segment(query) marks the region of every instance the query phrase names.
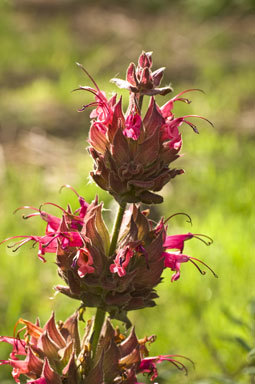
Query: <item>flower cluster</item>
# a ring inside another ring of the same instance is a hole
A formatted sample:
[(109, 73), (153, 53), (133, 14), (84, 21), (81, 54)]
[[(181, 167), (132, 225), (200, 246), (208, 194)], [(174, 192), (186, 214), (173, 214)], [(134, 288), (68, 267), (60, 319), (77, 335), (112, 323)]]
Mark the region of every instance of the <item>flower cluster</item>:
[[(179, 129), (183, 123), (188, 124), (198, 134), (196, 126), (187, 119), (195, 117), (205, 119), (196, 115), (188, 115), (176, 118), (173, 113), (173, 106), (176, 101), (190, 103), (189, 99), (182, 97), (186, 93), (196, 89), (190, 89), (182, 92), (168, 101), (161, 107), (157, 105), (153, 95), (158, 93), (163, 95), (167, 92), (160, 91), (154, 87), (157, 83), (156, 79), (163, 77), (163, 69), (151, 73), (150, 68), (152, 64), (150, 53), (143, 53), (139, 59), (139, 64), (136, 71), (134, 64), (130, 64), (127, 73), (127, 81), (122, 81), (126, 84), (137, 83), (136, 87), (132, 86), (126, 86), (130, 91), (129, 105), (125, 115), (122, 109), (122, 99), (118, 101), (116, 94), (108, 100), (104, 92), (100, 91), (99, 87), (91, 77), (95, 87), (81, 86), (77, 89), (88, 91), (95, 96), (95, 101), (82, 107), (81, 112), (88, 107), (95, 107), (90, 116), (92, 120), (89, 135), (89, 151), (94, 159), (94, 171), (90, 173), (94, 181), (103, 189), (111, 193), (120, 204), (142, 202), (148, 204), (162, 203), (163, 199), (160, 195), (153, 193), (161, 190), (164, 185), (177, 175), (183, 173), (182, 169), (169, 168), (170, 164), (178, 158), (182, 143), (182, 138)], [(141, 103), (144, 94), (150, 94), (150, 102), (144, 117), (141, 112)], [(124, 87), (120, 79), (116, 84)]]
[[(155, 288), (162, 279), (161, 275), (166, 267), (175, 272), (172, 277), (173, 282), (180, 277), (180, 264), (190, 261), (204, 274), (195, 261), (204, 264), (201, 260), (183, 254), (184, 242), (195, 237), (209, 245), (211, 240), (203, 235), (191, 233), (167, 236), (167, 225), (163, 218), (156, 225), (148, 218), (149, 210), (143, 211), (133, 203), (126, 212), (123, 218), (115, 251), (111, 255), (109, 251), (110, 243), (110, 236), (102, 217), (102, 207), (97, 198), (89, 205), (75, 190), (81, 207), (73, 214), (69, 206), (67, 210), (57, 206), (63, 213), (61, 218), (53, 216), (42, 209), (22, 217), (27, 218), (38, 216), (47, 222), (45, 236), (19, 236), (23, 238), (9, 247), (14, 247), (14, 251), (29, 241), (38, 242), (38, 257), (45, 262), (45, 253), (56, 253), (56, 262), (59, 274), (67, 284), (67, 286), (58, 285), (56, 289), (68, 296), (82, 301), (84, 306), (101, 308), (109, 313), (112, 317), (129, 323), (127, 316), (127, 311), (155, 306), (154, 299), (158, 297)], [(30, 205), (22, 208), (31, 209)]]
[(10, 365), (12, 369), (12, 374), (16, 383), (20, 383), (20, 378), (25, 377), (29, 380), (25, 383), (36, 384), (75, 384), (79, 382), (86, 384), (97, 384), (101, 383), (110, 384), (138, 384), (136, 375), (140, 373), (146, 374), (153, 380), (158, 376), (156, 364), (166, 361), (170, 362), (179, 369), (187, 373), (186, 365), (175, 359), (182, 356), (168, 355), (164, 356), (148, 357), (149, 353), (146, 345), (155, 341), (155, 336), (148, 337), (138, 340), (133, 327), (128, 335), (121, 334), (118, 328), (114, 328), (108, 319), (106, 318), (95, 354), (93, 357), (91, 347), (93, 321), (89, 321), (86, 326), (83, 339), (80, 338), (78, 326), (78, 313), (76, 313), (63, 322), (56, 324), (54, 313), (42, 328), (38, 320), (35, 324), (23, 319), (19, 319), (15, 327), (20, 323), (25, 326), (17, 332), (16, 337), (0, 336), (0, 342), (6, 342), (12, 346), (12, 351), (8, 360), (0, 360), (0, 365)]

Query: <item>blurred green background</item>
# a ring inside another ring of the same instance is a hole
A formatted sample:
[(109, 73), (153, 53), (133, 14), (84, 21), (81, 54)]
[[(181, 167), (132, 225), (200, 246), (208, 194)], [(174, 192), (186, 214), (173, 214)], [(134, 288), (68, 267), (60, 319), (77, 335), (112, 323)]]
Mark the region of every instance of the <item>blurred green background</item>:
[[(59, 186), (70, 183), (90, 202), (96, 193), (105, 201), (105, 219), (111, 224), (116, 207), (109, 196), (89, 181), (88, 176), (92, 164), (86, 150), (86, 140), (89, 124), (89, 111), (77, 114), (76, 109), (91, 99), (86, 93), (70, 92), (80, 84), (88, 85), (89, 81), (74, 63), (81, 62), (108, 94), (117, 90), (108, 80), (117, 75), (123, 78), (129, 61), (135, 61), (142, 50), (153, 51), (154, 68), (167, 66), (163, 84), (171, 82), (175, 94), (184, 89), (201, 87), (206, 94), (191, 94), (192, 104), (188, 106), (176, 103), (175, 114), (201, 114), (214, 122), (214, 129), (201, 120), (197, 123), (201, 135), (196, 135), (187, 127), (183, 126), (183, 157), (178, 160), (178, 166), (185, 168), (186, 174), (178, 177), (162, 191), (166, 202), (153, 213), (158, 217), (186, 211), (194, 219), (192, 228), (180, 217), (173, 219), (169, 225), (169, 234), (189, 232), (204, 233), (213, 237), (214, 243), (210, 248), (195, 240), (189, 241), (184, 252), (207, 262), (218, 274), (220, 279), (216, 279), (209, 273), (202, 277), (191, 264), (183, 265), (181, 279), (171, 284), (171, 271), (166, 271), (164, 280), (158, 290), (160, 297), (156, 308), (131, 313), (139, 336), (157, 334), (158, 340), (151, 347), (151, 354), (179, 353), (190, 357), (196, 364), (195, 371), (190, 366), (188, 379), (166, 363), (160, 366), (158, 383), (255, 383), (253, 354), (247, 355), (255, 346), (254, 326), (255, 270), (254, 250), (255, 216), (254, 200), (255, 196), (255, 78), (254, 73), (255, 51), (255, 5), (253, 0), (131, 0), (127, 1), (29, 0), (0, 0), (0, 239), (14, 235), (43, 233), (44, 225), (37, 217), (24, 222), (19, 214), (11, 215), (15, 208), (24, 205), (38, 206), (47, 200), (64, 206), (69, 202), (77, 209), (76, 197), (68, 189), (58, 194)], [(33, 321), (38, 314), (44, 323), (54, 309), (59, 320), (71, 314), (78, 304), (60, 295), (54, 296), (53, 285), (59, 283), (53, 256), (49, 254), (45, 266), (37, 259), (36, 250), (27, 246), (14, 253), (4, 245), (0, 246), (0, 335), (12, 335), (14, 325), (19, 316)], [(12, 383), (9, 367), (0, 367), (0, 383)], [(0, 359), (6, 359), (9, 351), (8, 345), (0, 345)], [(158, 98), (158, 103), (163, 104), (168, 98)]]

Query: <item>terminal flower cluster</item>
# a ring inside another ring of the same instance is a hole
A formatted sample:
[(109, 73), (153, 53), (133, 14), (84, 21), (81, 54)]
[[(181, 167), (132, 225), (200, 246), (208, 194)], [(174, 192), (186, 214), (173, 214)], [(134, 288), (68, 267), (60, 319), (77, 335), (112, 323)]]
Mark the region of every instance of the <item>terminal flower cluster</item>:
[[(91, 113), (91, 125), (89, 133), (89, 151), (94, 160), (94, 169), (91, 173), (93, 180), (103, 189), (111, 193), (120, 204), (142, 202), (148, 204), (162, 203), (163, 198), (154, 192), (160, 191), (164, 185), (177, 175), (181, 174), (185, 171), (169, 166), (178, 158), (182, 143), (180, 128), (183, 123), (187, 124), (198, 134), (197, 128), (190, 120), (190, 118), (205, 118), (195, 115), (189, 115), (177, 117), (172, 113), (175, 101), (181, 101), (189, 104), (190, 100), (182, 96), (188, 92), (199, 89), (193, 89), (186, 90), (167, 101), (162, 107), (155, 102), (154, 94), (164, 95), (172, 90), (168, 87), (159, 89), (155, 87), (160, 83), (165, 68), (151, 73), (151, 53), (142, 53), (139, 59), (137, 70), (132, 62), (127, 71), (127, 81), (114, 79), (115, 83), (122, 88), (126, 88), (130, 91), (129, 104), (125, 114), (122, 107), (122, 99), (117, 100), (117, 94), (108, 99), (104, 93), (83, 67), (82, 68), (94, 83), (94, 88), (86, 86), (81, 86), (77, 89), (89, 92), (94, 95), (95, 101), (83, 106), (79, 111), (83, 111), (88, 107), (95, 107)], [(150, 99), (148, 107), (142, 117), (141, 105), (144, 95), (149, 95)]]

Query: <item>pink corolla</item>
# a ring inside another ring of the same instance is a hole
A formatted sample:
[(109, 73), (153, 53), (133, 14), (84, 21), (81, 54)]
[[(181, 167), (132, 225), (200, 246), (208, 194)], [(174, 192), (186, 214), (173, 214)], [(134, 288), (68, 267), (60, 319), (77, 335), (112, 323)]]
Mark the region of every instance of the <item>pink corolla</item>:
[(78, 273), (79, 277), (83, 278), (86, 274), (94, 273), (95, 272), (95, 268), (93, 266), (93, 262), (94, 264), (93, 258), (90, 252), (85, 248), (80, 248), (77, 252), (77, 253), (74, 259), (74, 262), (76, 262), (78, 267)]
[[(68, 206), (68, 211), (53, 203), (45, 203), (38, 209), (29, 206), (25, 206), (18, 209), (15, 211), (22, 209), (31, 209), (37, 212), (23, 216), (24, 220), (32, 217), (39, 216), (47, 223), (44, 236), (27, 235), (13, 236), (4, 240), (0, 244), (7, 241), (18, 238), (21, 238), (21, 240), (9, 246), (10, 248), (14, 248), (15, 251), (25, 244), (31, 241), (38, 244), (38, 256), (42, 261), (46, 261), (44, 257), (45, 253), (56, 253), (59, 246), (63, 249), (72, 248), (79, 248), (84, 246), (84, 239), (80, 233), (84, 223), (84, 219), (88, 208), (88, 205), (82, 197), (78, 195), (79, 198), (80, 208), (73, 214)], [(60, 209), (63, 213), (62, 218), (56, 217), (42, 210), (43, 205), (52, 205)]]
[(142, 359), (140, 364), (139, 369), (141, 373), (147, 373), (152, 381), (158, 377), (158, 373), (156, 365), (165, 361), (167, 361), (174, 365), (174, 366), (180, 370), (185, 372), (186, 375), (188, 372), (186, 367), (183, 363), (176, 359), (177, 358), (183, 358), (194, 364), (191, 360), (184, 356), (180, 355), (158, 355), (160, 356), (151, 357), (147, 357), (143, 359)]
[[(186, 255), (182, 253), (184, 248), (184, 242), (190, 239), (194, 238), (198, 239), (207, 245), (209, 245), (212, 243), (212, 239), (206, 235), (198, 234), (186, 233), (188, 234), (167, 236), (163, 244), (164, 250), (161, 255), (164, 260), (164, 264), (166, 268), (170, 268), (173, 271), (175, 271), (171, 279), (172, 282), (178, 280), (180, 276), (180, 270), (181, 264), (189, 261), (194, 264), (201, 274), (205, 274), (205, 271), (200, 269), (196, 262), (203, 264), (204, 266), (212, 272), (215, 277), (218, 277), (213, 270), (206, 264), (202, 261), (194, 257)], [(176, 250), (168, 253), (164, 251), (170, 249)]]
[(139, 114), (135, 113), (137, 114), (131, 115), (133, 114), (128, 115), (125, 122), (125, 128), (123, 131), (124, 136), (131, 138), (134, 140), (138, 140), (140, 134), (142, 122), (142, 120)]
[(129, 264), (130, 261), (134, 254), (134, 250), (129, 246), (128, 246), (124, 248), (123, 248), (118, 252), (114, 261), (114, 264), (111, 264), (110, 269), (110, 270), (112, 273), (116, 273), (121, 277), (125, 275), (126, 275), (126, 269)]

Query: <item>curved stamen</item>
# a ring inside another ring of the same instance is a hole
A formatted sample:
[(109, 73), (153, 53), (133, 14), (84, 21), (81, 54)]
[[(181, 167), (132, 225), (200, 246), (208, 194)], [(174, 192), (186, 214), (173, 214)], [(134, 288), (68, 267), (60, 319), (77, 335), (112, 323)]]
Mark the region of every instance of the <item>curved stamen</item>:
[(199, 89), (189, 89), (185, 90), (176, 95), (174, 98), (172, 98), (173, 101), (177, 99), (180, 96), (188, 92), (194, 91), (198, 91), (201, 92), (205, 94), (205, 92), (203, 90)]
[(97, 102), (92, 102), (86, 105), (83, 105), (82, 108), (81, 108), (76, 111), (80, 112), (83, 112), (86, 108), (91, 107), (96, 107), (100, 104)]
[(90, 92), (96, 96), (106, 108), (110, 114), (110, 109), (108, 105), (104, 99), (102, 97), (100, 93), (98, 93), (93, 89), (89, 87), (80, 86), (80, 87), (73, 90), (74, 91), (80, 90), (84, 90)]
[(17, 330), (17, 336), (16, 334), (16, 330), (19, 323), (20, 325), (20, 320), (22, 319), (20, 319), (15, 323), (13, 331), (13, 336), (14, 338), (18, 338), (19, 336), (19, 332), (20, 334), (23, 330), (27, 329), (26, 326), (22, 327), (18, 332)]
[(42, 243), (42, 248), (45, 248), (49, 246), (52, 242), (53, 241), (59, 237), (60, 237), (61, 234), (54, 234), (53, 236), (47, 243), (43, 244)]
[(195, 265), (195, 266), (203, 276), (204, 275), (207, 273), (205, 271), (201, 270), (199, 266), (192, 260), (191, 261), (191, 257), (189, 257), (189, 261), (194, 265)]
[[(31, 236), (25, 235), (20, 235), (16, 236), (13, 236), (6, 239), (0, 242), (0, 245), (10, 240), (17, 238), (31, 238)], [(15, 245), (9, 246), (7, 247), (10, 248), (16, 245), (18, 243), (13, 244)]]
[[(193, 234), (193, 237), (196, 238), (201, 241), (206, 245), (209, 246), (213, 243), (213, 239), (210, 237), (206, 235), (202, 234)], [(205, 238), (209, 240), (207, 241), (205, 240), (200, 237), (205, 237)]]
[(33, 213), (28, 215), (24, 215), (23, 213), (22, 217), (23, 219), (27, 219), (31, 217), (38, 216), (42, 215), (41, 214), (40, 212), (36, 213)]
[(13, 252), (16, 252), (19, 248), (28, 242), (32, 240), (31, 238), (27, 238), (24, 240), (22, 240), (12, 245), (6, 247), (11, 248), (12, 248), (15, 246), (17, 247), (11, 251)]
[(13, 214), (16, 214), (19, 210), (26, 209), (30, 209), (40, 212), (39, 209), (31, 206), (21, 206), (23, 207), (19, 207), (13, 211)]
[(56, 207), (62, 211), (64, 213), (68, 215), (68, 212), (58, 205), (54, 203), (50, 202), (44, 202), (46, 203), (42, 203), (39, 208), (39, 212), (42, 213), (41, 208), (45, 205), (51, 205)]
[(177, 213), (176, 213), (168, 217), (163, 223), (165, 225), (167, 222), (168, 221), (172, 218), (178, 215), (183, 215), (187, 217), (188, 217), (187, 223), (190, 223), (192, 226), (192, 221), (191, 217), (187, 214), (183, 212), (179, 212)]
[(89, 78), (95, 86), (98, 91), (99, 93), (100, 91), (100, 90), (97, 84), (90, 74), (88, 72), (83, 66), (83, 65), (77, 62), (76, 61), (76, 65), (82, 69), (83, 71)]
[[(212, 127), (214, 127), (213, 123), (209, 120), (206, 118), (202, 116), (196, 115), (187, 115), (183, 116), (184, 120), (185, 118), (194, 117), (199, 118), (204, 120), (208, 122)], [(185, 122), (187, 122), (186, 119)]]
[(185, 372), (185, 375), (188, 375), (188, 370), (184, 364), (177, 360), (173, 359), (171, 359), (170, 362), (178, 369)]
[(72, 92), (82, 90), (88, 91), (89, 92), (96, 96), (97, 96), (97, 94), (96, 90), (90, 87), (86, 86), (82, 86), (80, 85), (79, 87), (72, 90)]
[[(210, 268), (207, 264), (200, 260), (194, 257), (189, 256), (190, 261), (194, 264), (199, 268), (193, 261), (194, 260), (195, 260), (200, 263), (202, 264), (211, 271), (212, 274), (217, 278), (218, 278), (218, 275), (211, 269), (213, 268)], [(206, 274), (204, 273), (206, 272), (202, 273), (202, 274)]]
[(168, 355), (166, 356), (173, 357), (179, 357), (184, 359), (190, 362), (193, 366), (195, 369), (195, 365), (194, 361), (187, 357), (183, 355), (175, 354), (173, 355)]
[(199, 132), (196, 126), (192, 123), (186, 120), (183, 120), (183, 122), (184, 122), (191, 127), (196, 134), (199, 134)]
[(187, 104), (191, 104), (192, 101), (187, 98), (177, 98), (173, 101), (181, 101)]
[(59, 190), (59, 193), (61, 193), (63, 188), (67, 188), (72, 190), (74, 192), (79, 199), (80, 196), (76, 190), (70, 185), (69, 184), (65, 184), (61, 186)]

